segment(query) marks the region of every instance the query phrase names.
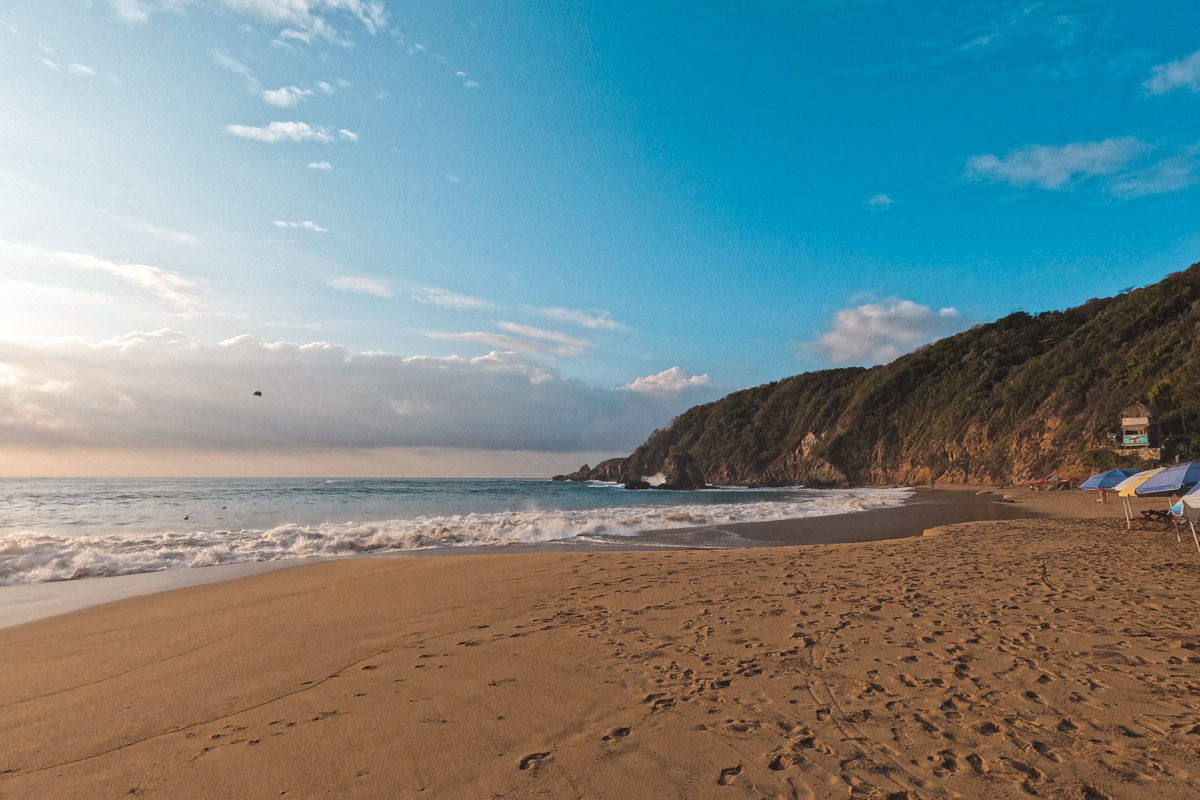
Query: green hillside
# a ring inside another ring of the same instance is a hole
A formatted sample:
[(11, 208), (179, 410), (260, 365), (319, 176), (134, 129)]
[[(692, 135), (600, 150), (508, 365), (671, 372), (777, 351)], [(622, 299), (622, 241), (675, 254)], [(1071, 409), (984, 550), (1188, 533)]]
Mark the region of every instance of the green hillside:
[(595, 478), (657, 474), (672, 449), (690, 454), (710, 483), (784, 485), (800, 483), (831, 485), (927, 482), (931, 480), (997, 482), (1061, 472), (1077, 478), (1084, 473), (1138, 461), (1109, 451), (1108, 432), (1119, 432), (1118, 411), (1140, 399), (1156, 405), (1168, 450), (1186, 458), (1200, 458), (1200, 264), (1156, 284), (1067, 310), (1031, 315), (1019, 312), (928, 345), (883, 366), (816, 371), (730, 394), (721, 400), (692, 408), (655, 433), (628, 458), (599, 466)]

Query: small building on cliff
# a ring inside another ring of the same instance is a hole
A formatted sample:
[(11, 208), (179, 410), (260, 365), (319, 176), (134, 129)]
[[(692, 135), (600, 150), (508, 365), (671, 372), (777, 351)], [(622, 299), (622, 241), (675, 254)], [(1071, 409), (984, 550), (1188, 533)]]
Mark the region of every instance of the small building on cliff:
[(1155, 413), (1153, 408), (1141, 402), (1137, 402), (1121, 411), (1122, 433), (1122, 446), (1126, 448), (1143, 448), (1153, 445), (1151, 428), (1154, 424)]

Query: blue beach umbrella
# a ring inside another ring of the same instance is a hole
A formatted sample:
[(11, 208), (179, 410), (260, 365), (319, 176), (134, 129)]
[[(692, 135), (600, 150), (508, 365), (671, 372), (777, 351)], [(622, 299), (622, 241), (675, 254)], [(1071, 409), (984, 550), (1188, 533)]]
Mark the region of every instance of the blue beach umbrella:
[(1184, 516), (1190, 519), (1195, 518), (1200, 518), (1200, 483), (1198, 483), (1169, 509), (1174, 516)]
[(1200, 461), (1193, 461), (1179, 464), (1166, 468), (1143, 483), (1135, 489), (1135, 495), (1142, 496), (1175, 492), (1194, 486), (1200, 482)]
[[(1200, 552), (1200, 534), (1195, 527), (1195, 523), (1200, 517), (1200, 482), (1170, 508), (1171, 513), (1177, 517), (1181, 517), (1187, 521), (1197, 548)], [(1177, 536), (1178, 534), (1178, 520), (1177, 525)]]
[(1082, 490), (1106, 490), (1111, 489), (1128, 477), (1137, 474), (1139, 470), (1129, 469), (1114, 469), (1093, 475), (1086, 479), (1078, 488)]

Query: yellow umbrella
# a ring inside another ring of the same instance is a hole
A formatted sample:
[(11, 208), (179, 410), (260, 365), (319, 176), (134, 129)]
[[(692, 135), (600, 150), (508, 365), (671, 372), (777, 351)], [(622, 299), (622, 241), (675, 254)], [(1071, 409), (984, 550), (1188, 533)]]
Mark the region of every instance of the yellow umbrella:
[(1163, 471), (1162, 467), (1140, 472), (1131, 476), (1115, 486), (1113, 490), (1118, 492), (1119, 497), (1130, 497), (1135, 496), (1135, 490), (1152, 477)]
[(1150, 470), (1144, 471), (1131, 476), (1115, 486), (1112, 490), (1117, 492), (1122, 501), (1128, 529), (1132, 528), (1133, 511), (1130, 502), (1130, 498), (1135, 496), (1135, 490), (1148, 480), (1166, 468), (1157, 468)]

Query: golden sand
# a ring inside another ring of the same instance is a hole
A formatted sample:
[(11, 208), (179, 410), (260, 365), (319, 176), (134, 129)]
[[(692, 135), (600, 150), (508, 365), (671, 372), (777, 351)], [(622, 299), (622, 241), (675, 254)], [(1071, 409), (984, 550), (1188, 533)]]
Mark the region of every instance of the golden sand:
[(332, 562), (123, 601), (0, 631), (0, 798), (776, 798), (1071, 798), (1200, 798), (1200, 554), (1162, 527), (1126, 532), (1115, 505), (1101, 506), (1078, 494), (1017, 500), (1074, 517), (950, 525), (938, 535), (883, 542), (742, 550), (498, 555)]

